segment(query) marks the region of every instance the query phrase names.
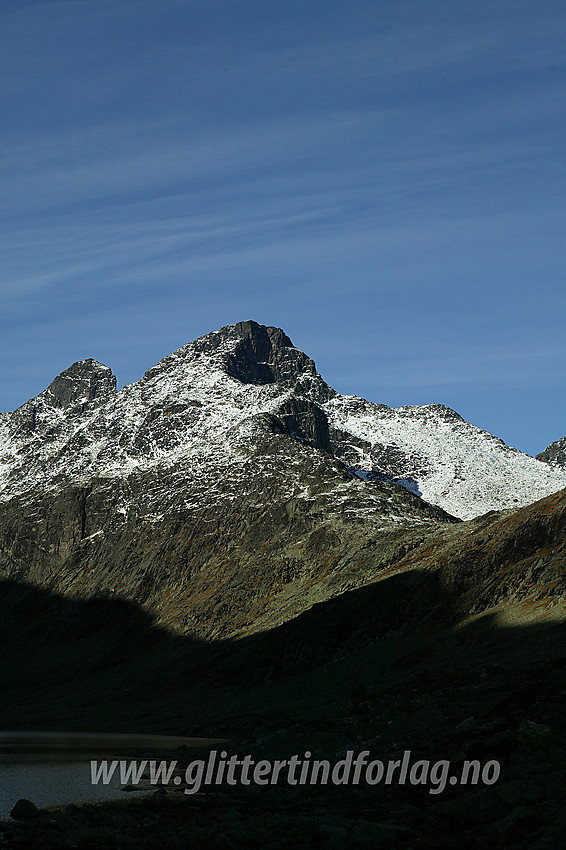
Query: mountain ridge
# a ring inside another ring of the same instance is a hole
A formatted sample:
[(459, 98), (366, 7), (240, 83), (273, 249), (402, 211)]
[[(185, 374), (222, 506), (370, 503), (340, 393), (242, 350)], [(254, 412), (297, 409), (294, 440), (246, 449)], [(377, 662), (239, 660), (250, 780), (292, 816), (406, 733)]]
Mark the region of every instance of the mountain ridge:
[(120, 477), (150, 467), (162, 467), (191, 459), (204, 475), (231, 475), (245, 446), (262, 432), (285, 435), (336, 458), (354, 476), (362, 480), (387, 480), (396, 482), (423, 499), (464, 520), (488, 511), (519, 507), (566, 486), (566, 473), (505, 445), (502, 440), (466, 422), (454, 411), (439, 403), (395, 408), (336, 393), (321, 377), (313, 360), (294, 346), (283, 330), (248, 320), (213, 331), (167, 355), (145, 373), (141, 379), (116, 391), (116, 380), (109, 368), (91, 359), (78, 361), (56, 377), (46, 390), (0, 420), (0, 499), (6, 499), (35, 487), (55, 489), (63, 483), (84, 482), (92, 476)]
[(542, 452), (536, 455), (536, 458), (544, 462), (561, 467), (566, 467), (566, 435), (558, 440), (553, 442)]

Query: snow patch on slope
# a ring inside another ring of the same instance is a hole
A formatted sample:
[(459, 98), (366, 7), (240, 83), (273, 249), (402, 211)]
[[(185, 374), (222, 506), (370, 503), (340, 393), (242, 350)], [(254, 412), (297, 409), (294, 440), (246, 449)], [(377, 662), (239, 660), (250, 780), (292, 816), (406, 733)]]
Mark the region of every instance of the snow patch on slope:
[(557, 470), (505, 444), (502, 440), (467, 422), (450, 409), (438, 404), (392, 408), (367, 402), (354, 396), (338, 396), (322, 405), (332, 426), (368, 444), (371, 451), (360, 452), (360, 466), (363, 470), (383, 473), (422, 496), (427, 501), (462, 519), (468, 519), (488, 511), (519, 507), (566, 487), (566, 470)]

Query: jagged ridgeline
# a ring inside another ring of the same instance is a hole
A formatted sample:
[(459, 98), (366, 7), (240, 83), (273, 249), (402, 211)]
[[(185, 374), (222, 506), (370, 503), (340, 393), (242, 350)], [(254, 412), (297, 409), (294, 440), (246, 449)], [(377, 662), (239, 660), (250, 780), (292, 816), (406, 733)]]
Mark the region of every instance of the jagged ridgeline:
[(552, 443), (542, 452), (537, 455), (537, 459), (553, 464), (557, 466), (566, 468), (566, 436)]
[(132, 601), (175, 630), (210, 638), (265, 630), (342, 591), (373, 581), (435, 534), (455, 534), (460, 521), (494, 510), (515, 509), (566, 487), (566, 471), (522, 454), (440, 404), (394, 409), (333, 391), (317, 372), (314, 361), (295, 347), (283, 331), (247, 320), (206, 335), (166, 356), (139, 381), (116, 392), (116, 381), (109, 368), (89, 359), (71, 365), (41, 394), (0, 419), (0, 563), (2, 575), (71, 596), (113, 595)]

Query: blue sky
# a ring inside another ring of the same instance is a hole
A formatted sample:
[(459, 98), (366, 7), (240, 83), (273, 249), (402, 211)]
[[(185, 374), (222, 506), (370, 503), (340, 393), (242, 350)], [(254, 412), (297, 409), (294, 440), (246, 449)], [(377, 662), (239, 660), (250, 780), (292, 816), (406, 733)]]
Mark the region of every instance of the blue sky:
[(121, 385), (138, 379), (149, 366), (174, 349), (208, 331), (246, 318), (283, 327), (335, 389), (392, 405), (441, 402), (520, 449), (534, 454), (566, 433), (565, 224), (566, 75), (565, 66), (566, 6), (553, 0), (450, 2), (443, 0), (289, 0), (285, 3), (223, 0), (4, 0), (1, 6), (2, 62), (3, 267), (0, 285), (0, 410), (15, 409), (74, 361), (92, 356), (112, 367)]

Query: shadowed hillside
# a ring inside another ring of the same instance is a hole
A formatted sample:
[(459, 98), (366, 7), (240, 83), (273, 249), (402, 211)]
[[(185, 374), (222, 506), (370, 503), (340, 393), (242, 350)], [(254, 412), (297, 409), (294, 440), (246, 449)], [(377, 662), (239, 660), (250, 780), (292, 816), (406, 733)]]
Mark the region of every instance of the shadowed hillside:
[[(566, 784), (564, 768), (566, 632), (563, 584), (566, 492), (511, 514), (487, 517), (453, 526), (409, 553), (375, 581), (320, 602), (284, 624), (239, 638), (205, 640), (169, 631), (132, 603), (110, 598), (68, 598), (16, 581), (3, 581), (2, 634), (9, 688), (2, 721), (8, 728), (219, 735), (231, 738), (231, 751), (281, 758), (306, 749), (335, 760), (345, 749), (369, 749), (380, 758), (393, 758), (408, 748), (417, 758), (448, 758), (456, 765), (466, 758), (500, 760), (503, 774), (495, 787), (450, 788), (434, 798), (424, 787), (302, 788), (299, 798), (287, 787), (280, 791), (275, 815), (272, 796), (240, 798), (245, 789), (232, 790), (234, 806), (228, 820), (236, 837), (245, 816), (247, 835), (281, 830), (282, 846), (331, 847), (308, 823), (293, 832), (313, 807), (339, 829), (351, 830), (364, 810), (363, 823), (395, 825), (383, 846), (411, 848), (418, 837), (423, 847), (451, 847), (455, 832), (462, 832), (461, 846), (473, 848), (488, 835), (491, 848), (558, 847), (551, 823), (561, 815)], [(163, 827), (182, 835), (175, 808)], [(203, 832), (213, 842), (219, 828), (215, 819)]]
[[(566, 756), (563, 744), (566, 587), (566, 496), (564, 471), (521, 454), (439, 404), (393, 409), (334, 392), (281, 330), (246, 321), (221, 329), (177, 350), (117, 394), (111, 370), (89, 359), (72, 365), (38, 396), (0, 419), (0, 613), (0, 638), (3, 646), (1, 724), (8, 730), (140, 733), (230, 738), (232, 751), (283, 759), (303, 750), (334, 761), (347, 751), (369, 749), (386, 760), (410, 750), (415, 758), (448, 759), (460, 766), (469, 758), (500, 759), (503, 771), (498, 787), (452, 787), (433, 799), (426, 787), (343, 787), (227, 790), (230, 829), (182, 797), (160, 821), (164, 833), (151, 844), (131, 821), (121, 838), (80, 834), (80, 824), (57, 823), (66, 846), (50, 833), (10, 830), (9, 846), (148, 847), (178, 846), (283, 848), (430, 847), (470, 847), (518, 848), (555, 846), (545, 823), (560, 814)], [(196, 840), (183, 818), (198, 823)], [(139, 817), (154, 822), (141, 805)]]

